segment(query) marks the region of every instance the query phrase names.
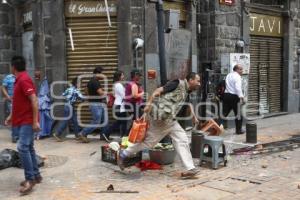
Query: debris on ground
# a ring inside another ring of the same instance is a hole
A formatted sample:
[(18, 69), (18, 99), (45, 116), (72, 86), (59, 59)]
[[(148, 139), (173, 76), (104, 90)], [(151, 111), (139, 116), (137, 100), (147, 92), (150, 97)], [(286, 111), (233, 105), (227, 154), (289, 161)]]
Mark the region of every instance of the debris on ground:
[(136, 167), (141, 169), (141, 171), (150, 170), (161, 170), (163, 169), (161, 165), (157, 163), (147, 160), (143, 160), (135, 164)]
[(114, 188), (112, 184), (110, 184), (107, 188), (107, 190), (114, 190)]
[(290, 157), (289, 156), (279, 155), (278, 156), (278, 157), (288, 160), (286, 159), (290, 159)]
[(267, 164), (263, 164), (262, 167), (263, 168), (267, 168), (269, 166)]
[[(18, 152), (12, 149), (4, 149), (4, 150), (0, 152), (0, 170), (5, 169), (11, 167), (23, 168), (22, 167), (21, 160)], [(43, 161), (47, 159), (38, 155), (36, 155), (36, 159), (37, 161), (38, 167), (40, 167), (44, 166), (45, 162)]]
[(119, 191), (114, 190), (114, 186), (111, 184), (107, 187), (107, 190), (99, 191), (95, 191), (92, 193), (140, 193), (137, 191), (133, 191), (129, 190)]

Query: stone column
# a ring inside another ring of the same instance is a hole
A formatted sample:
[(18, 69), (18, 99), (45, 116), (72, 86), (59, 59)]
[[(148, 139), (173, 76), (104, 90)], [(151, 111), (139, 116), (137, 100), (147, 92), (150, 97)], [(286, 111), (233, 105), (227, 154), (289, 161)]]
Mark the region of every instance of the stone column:
[[(5, 75), (9, 74), (10, 72), (10, 64), (11, 58), (15, 55), (16, 51), (13, 40), (14, 28), (15, 24), (14, 15), (14, 9), (7, 4), (0, 3), (0, 83), (2, 86), (2, 81)], [(5, 114), (4, 101), (2, 97), (2, 93), (0, 91), (0, 124), (3, 124), (5, 118)]]

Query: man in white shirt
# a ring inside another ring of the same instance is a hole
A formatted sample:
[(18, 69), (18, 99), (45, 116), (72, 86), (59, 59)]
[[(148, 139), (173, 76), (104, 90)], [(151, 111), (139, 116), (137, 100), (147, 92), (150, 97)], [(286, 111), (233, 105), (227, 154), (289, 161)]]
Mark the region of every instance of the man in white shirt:
[(239, 64), (238, 64), (234, 66), (233, 71), (226, 76), (226, 87), (225, 92), (223, 98), (223, 116), (227, 117), (229, 113), (233, 110), (236, 118), (235, 120), (236, 130), (236, 134), (243, 134), (245, 131), (242, 130), (242, 123), (241, 106), (244, 102), (244, 96), (242, 90), (242, 81), (241, 76), (243, 72), (243, 67)]

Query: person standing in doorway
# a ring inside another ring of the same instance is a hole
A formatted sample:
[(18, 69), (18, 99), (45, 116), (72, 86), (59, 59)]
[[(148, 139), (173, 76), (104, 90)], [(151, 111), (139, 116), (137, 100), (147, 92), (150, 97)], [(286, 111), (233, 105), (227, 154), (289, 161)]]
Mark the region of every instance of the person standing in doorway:
[(38, 114), (38, 102), (36, 94), (36, 90), (34, 86), (33, 82), (26, 71), (26, 66), (25, 59), (20, 56), (14, 56), (11, 63), (13, 74), (17, 77), (14, 86), (14, 94), (12, 104), (12, 112), (5, 121), (6, 126), (11, 123), (16, 132), (19, 136), (18, 144), (17, 147), (23, 168), (24, 168), (25, 180), (20, 183), (21, 187), (19, 191), (22, 195), (27, 194), (32, 191), (34, 185), (42, 181), (42, 177), (40, 174), (36, 158), (36, 155), (34, 147), (34, 132), (40, 131), (39, 119)]
[[(157, 88), (153, 93), (146, 104), (144, 112), (150, 115), (149, 118), (149, 128), (147, 131), (145, 139), (142, 143), (137, 143), (124, 150), (119, 150), (117, 156), (117, 162), (119, 167), (123, 170), (125, 167), (124, 163), (127, 158), (136, 153), (146, 148), (151, 148), (159, 142), (163, 138), (169, 134), (172, 139), (173, 144), (186, 170), (181, 173), (182, 178), (192, 178), (199, 172), (194, 165), (190, 150), (188, 138), (186, 133), (176, 120), (176, 116), (186, 102), (190, 93), (191, 92), (197, 90), (200, 86), (200, 76), (192, 71), (184, 80), (176, 80), (168, 82), (165, 86)], [(194, 124), (198, 124), (198, 120), (191, 106), (189, 106)]]
[[(5, 108), (6, 116), (7, 116), (11, 113), (12, 109), (13, 90), (14, 88), (15, 79), (15, 75), (13, 74), (8, 74), (3, 80), (2, 84), (2, 88), (1, 89), (4, 96), (5, 104)], [(16, 143), (18, 139), (18, 134), (17, 136), (13, 128), (11, 134), (12, 142), (15, 143)]]
[[(93, 72), (94, 76), (91, 78), (87, 85), (87, 89), (89, 97), (90, 107), (90, 108), (92, 115), (92, 120), (89, 126), (91, 127), (85, 127), (79, 134), (79, 139), (84, 143), (89, 143), (87, 136), (91, 133), (97, 129), (107, 115), (106, 102), (106, 92), (105, 92), (103, 87), (100, 82), (104, 77), (102, 73), (103, 69), (101, 66), (96, 66)], [(103, 132), (106, 132), (105, 131), (108, 125), (104, 125), (104, 127), (102, 127)], [(104, 133), (101, 134), (107, 141), (108, 139)]]
[(223, 112), (221, 116), (222, 117), (227, 117), (229, 113), (233, 110), (235, 115), (235, 124), (236, 128), (235, 130), (236, 134), (242, 134), (246, 132), (242, 129), (242, 122), (243, 120), (241, 112), (241, 106), (244, 102), (244, 96), (242, 90), (242, 80), (241, 76), (243, 72), (243, 67), (239, 64), (238, 64), (233, 67), (233, 72), (232, 72), (227, 75), (225, 80), (226, 86), (225, 92), (223, 98)]

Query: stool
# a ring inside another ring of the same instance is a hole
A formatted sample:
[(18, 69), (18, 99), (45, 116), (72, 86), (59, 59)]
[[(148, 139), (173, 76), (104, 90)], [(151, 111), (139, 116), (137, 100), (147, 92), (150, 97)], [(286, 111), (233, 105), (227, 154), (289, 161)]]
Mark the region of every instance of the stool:
[[(207, 161), (212, 163), (212, 167), (213, 169), (217, 169), (220, 162), (224, 162), (224, 166), (226, 166), (227, 162), (226, 155), (226, 149), (223, 140), (223, 138), (218, 136), (205, 136), (201, 145), (200, 154), (200, 166), (202, 163), (202, 161)], [(204, 153), (204, 150), (205, 146), (208, 146), (208, 153)], [(222, 153), (219, 153), (219, 150), (222, 146)]]
[(221, 134), (222, 134), (223, 131), (221, 127), (212, 119), (211, 119), (207, 121), (202, 125), (201, 130), (201, 131), (205, 132), (209, 132), (209, 135), (217, 135), (217, 136)]

